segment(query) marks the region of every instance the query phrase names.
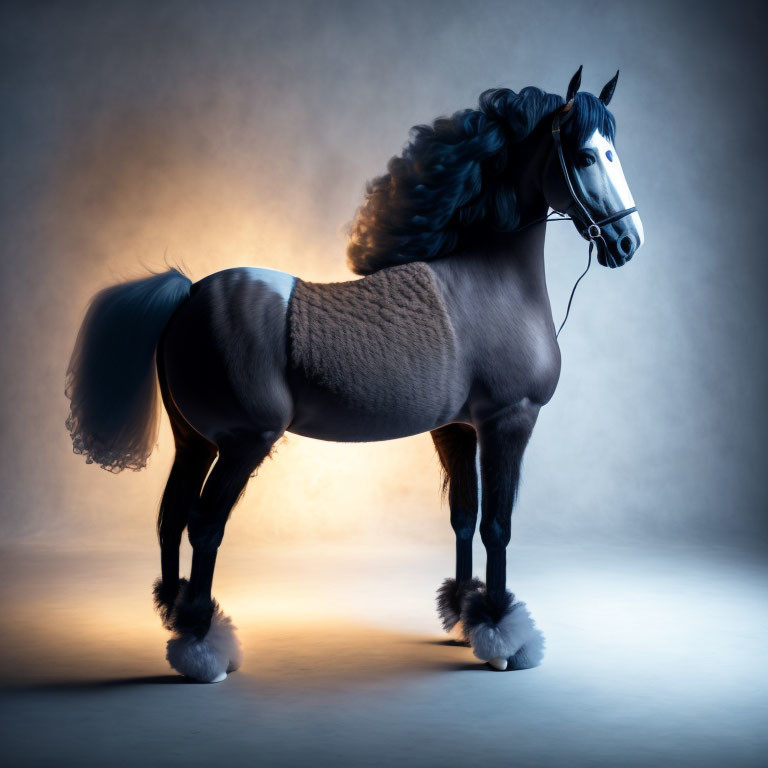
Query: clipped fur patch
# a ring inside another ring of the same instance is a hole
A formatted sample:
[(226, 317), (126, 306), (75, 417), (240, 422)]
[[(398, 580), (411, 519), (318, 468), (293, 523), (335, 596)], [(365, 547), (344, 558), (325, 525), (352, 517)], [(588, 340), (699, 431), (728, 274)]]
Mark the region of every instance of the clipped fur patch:
[(437, 592), (437, 610), (444, 630), (449, 633), (460, 621), (463, 602), (468, 594), (484, 588), (484, 584), (481, 580), (474, 578), (467, 582), (457, 583), (455, 578), (446, 578)]
[(513, 594), (507, 590), (500, 602), (490, 600), (484, 589), (470, 594), (463, 603), (461, 619), (476, 657), (484, 661), (499, 657), (509, 659), (511, 668), (520, 669), (538, 665), (543, 657), (544, 641), (543, 635), (536, 627), (524, 603), (520, 601), (516, 602)]
[(443, 405), (452, 384), (456, 353), (455, 335), (433, 272), (424, 262), (417, 262), (382, 270), (362, 279), (336, 283), (314, 283), (297, 280), (290, 302), (288, 316), (292, 365), (309, 380), (326, 388), (342, 399), (350, 408), (367, 411), (385, 411), (388, 415), (432, 413)]

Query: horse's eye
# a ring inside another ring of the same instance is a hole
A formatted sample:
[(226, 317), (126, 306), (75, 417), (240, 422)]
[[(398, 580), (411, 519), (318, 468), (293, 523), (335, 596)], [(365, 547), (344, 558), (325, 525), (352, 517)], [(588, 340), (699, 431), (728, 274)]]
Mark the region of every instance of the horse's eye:
[(590, 154), (585, 152), (583, 153), (579, 153), (577, 157), (577, 165), (580, 167), (588, 167), (595, 163), (595, 158)]

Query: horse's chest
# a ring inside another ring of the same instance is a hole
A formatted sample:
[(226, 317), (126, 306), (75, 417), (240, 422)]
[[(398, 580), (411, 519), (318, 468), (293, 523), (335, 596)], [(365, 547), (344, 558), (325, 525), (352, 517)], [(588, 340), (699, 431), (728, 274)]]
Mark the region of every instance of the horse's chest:
[(541, 405), (547, 403), (553, 395), (559, 379), (561, 363), (560, 350), (552, 328), (551, 318), (543, 314), (541, 318), (535, 315), (501, 324), (502, 329), (484, 351), (483, 360), (477, 364), (489, 396), (495, 403), (504, 404), (526, 400)]

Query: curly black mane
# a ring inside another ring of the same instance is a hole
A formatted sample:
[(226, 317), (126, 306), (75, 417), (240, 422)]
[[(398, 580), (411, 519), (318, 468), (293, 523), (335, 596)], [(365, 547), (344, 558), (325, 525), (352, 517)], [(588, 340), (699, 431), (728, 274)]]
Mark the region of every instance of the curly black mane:
[[(354, 272), (365, 275), (393, 265), (434, 259), (452, 252), (460, 242), (461, 233), (480, 223), (499, 231), (510, 231), (520, 223), (515, 191), (505, 171), (510, 147), (529, 136), (543, 118), (553, 113), (566, 102), (561, 96), (545, 92), (535, 87), (525, 87), (518, 93), (506, 88), (491, 89), (481, 93), (478, 110), (468, 109), (435, 120), (433, 125), (418, 125), (411, 129), (410, 140), (401, 156), (390, 158), (387, 173), (367, 183), (365, 200), (358, 210), (350, 228), (350, 241), (347, 251), (349, 265)], [(597, 126), (606, 137), (613, 139), (615, 125), (612, 116), (601, 102), (590, 93), (576, 93), (573, 118), (566, 124), (568, 132), (583, 138)]]

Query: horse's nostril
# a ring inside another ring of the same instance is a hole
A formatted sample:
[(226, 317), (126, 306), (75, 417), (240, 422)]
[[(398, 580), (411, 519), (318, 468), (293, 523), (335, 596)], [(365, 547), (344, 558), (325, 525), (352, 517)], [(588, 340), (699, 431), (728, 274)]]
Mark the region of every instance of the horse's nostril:
[(633, 243), (632, 238), (628, 236), (625, 236), (620, 239), (619, 244), (620, 249), (624, 255), (628, 255), (632, 252)]

